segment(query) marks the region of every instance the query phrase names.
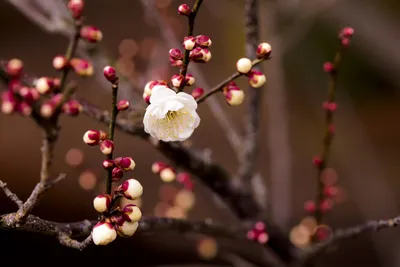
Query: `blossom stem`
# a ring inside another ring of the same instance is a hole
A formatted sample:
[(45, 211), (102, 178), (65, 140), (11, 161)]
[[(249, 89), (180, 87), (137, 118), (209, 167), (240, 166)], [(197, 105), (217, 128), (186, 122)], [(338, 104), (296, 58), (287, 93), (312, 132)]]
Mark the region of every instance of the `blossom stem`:
[[(225, 86), (230, 82), (245, 74), (238, 72), (236, 72), (224, 80), (214, 87), (203, 94), (202, 96), (197, 99), (197, 103), (201, 103), (202, 102), (207, 98), (212, 95), (222, 90), (224, 86)], [(265, 59), (261, 58), (263, 59), (256, 59), (252, 61), (252, 65), (253, 67), (256, 66), (265, 60), (270, 59), (270, 58)]]
[[(118, 79), (112, 86), (112, 99), (111, 118), (109, 124), (108, 139), (112, 141), (113, 141), (114, 137), (114, 132), (116, 123), (116, 119), (119, 111), (117, 107), (118, 84)], [(112, 170), (110, 169), (111, 170), (107, 170), (106, 183), (106, 193), (109, 194), (111, 193), (112, 181)], [(111, 153), (107, 155), (107, 159), (112, 161), (113, 157), (113, 153), (111, 151)]]
[[(75, 53), (80, 39), (80, 31), (82, 27), (82, 22), (80, 21), (75, 21), (75, 31), (71, 38), (70, 42), (65, 55), (67, 62), (71, 60)], [(67, 77), (69, 73), (71, 68), (66, 68), (62, 71), (60, 79), (60, 90), (63, 91), (66, 83)]]
[[(322, 221), (323, 217), (323, 213), (320, 204), (324, 198), (324, 184), (321, 178), (322, 171), (327, 167), (330, 152), (333, 140), (333, 133), (331, 128), (333, 125), (333, 110), (326, 109), (325, 114), (325, 134), (323, 140), (323, 148), (321, 158), (321, 164), (317, 164), (317, 184), (318, 188), (316, 200), (317, 207), (316, 208), (315, 219), (319, 225)], [(328, 93), (327, 98), (327, 103), (334, 103), (337, 84), (337, 73), (342, 57), (342, 48), (341, 46), (336, 54), (333, 63), (333, 71), (329, 72), (329, 76), (330, 76)]]
[[(192, 10), (189, 16), (188, 17), (188, 32), (187, 36), (192, 36), (193, 34), (195, 19), (199, 9), (203, 1), (204, 0), (196, 0), (196, 1)], [(185, 79), (190, 60), (189, 55), (190, 55), (190, 51), (189, 50), (185, 50), (182, 67), (180, 73), (184, 78), (180, 84), (178, 88), (178, 92), (182, 91), (184, 89), (185, 85)]]

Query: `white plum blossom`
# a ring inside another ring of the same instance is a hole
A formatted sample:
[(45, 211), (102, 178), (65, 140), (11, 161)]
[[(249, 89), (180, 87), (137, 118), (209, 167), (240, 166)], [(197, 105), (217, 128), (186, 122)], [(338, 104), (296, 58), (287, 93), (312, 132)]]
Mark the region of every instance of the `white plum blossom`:
[(153, 137), (164, 142), (177, 141), (183, 141), (189, 138), (195, 129), (199, 126), (200, 118), (196, 111), (198, 105), (195, 99), (189, 94), (182, 92), (177, 93), (166, 86), (161, 85), (159, 86), (155, 86), (152, 90), (152, 94), (150, 98), (150, 104), (146, 110), (143, 121), (144, 125), (144, 130)]

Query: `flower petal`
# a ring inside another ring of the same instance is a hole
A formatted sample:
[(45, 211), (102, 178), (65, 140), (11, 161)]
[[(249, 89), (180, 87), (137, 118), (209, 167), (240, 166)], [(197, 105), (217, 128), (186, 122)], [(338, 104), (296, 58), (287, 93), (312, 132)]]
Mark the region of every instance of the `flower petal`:
[(195, 99), (190, 95), (184, 92), (179, 92), (177, 95), (177, 96), (179, 99), (179, 101), (181, 101), (191, 109), (197, 110), (198, 105)]
[(175, 91), (172, 90), (165, 86), (161, 85), (157, 85), (153, 87), (151, 96), (150, 97), (150, 103), (152, 104), (156, 104), (164, 101), (166, 97), (174, 96), (176, 95)]

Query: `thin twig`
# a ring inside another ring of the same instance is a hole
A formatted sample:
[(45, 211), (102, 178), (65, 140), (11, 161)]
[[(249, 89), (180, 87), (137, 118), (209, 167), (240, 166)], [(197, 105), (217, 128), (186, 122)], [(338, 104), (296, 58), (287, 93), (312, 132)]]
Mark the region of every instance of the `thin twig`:
[[(221, 82), (217, 85), (210, 89), (197, 99), (197, 103), (201, 103), (202, 102), (209, 97), (214, 94), (222, 90), (229, 82), (233, 81), (241, 76), (245, 75), (239, 72), (236, 72)], [(268, 60), (266, 59), (256, 59), (252, 61), (252, 66), (254, 67), (256, 66), (265, 60)]]
[[(192, 36), (193, 34), (195, 19), (199, 9), (203, 1), (204, 0), (196, 0), (196, 1), (188, 17), (188, 32), (187, 36)], [(180, 73), (184, 78), (181, 82), (178, 88), (178, 91), (182, 91), (184, 89), (186, 82), (185, 84), (185, 79), (187, 71), (190, 61), (190, 52), (189, 50), (185, 50), (184, 55), (182, 67)]]
[(8, 185), (0, 180), (0, 189), (1, 187), (7, 197), (15, 203), (18, 207), (19, 208), (21, 208), (23, 204), (23, 202), (19, 199), (17, 195), (11, 192), (7, 186)]
[[(242, 147), (243, 151), (238, 171), (238, 179), (244, 191), (250, 192), (252, 191), (251, 184), (251, 180), (254, 174), (257, 154), (257, 133), (259, 126), (261, 104), (263, 88), (254, 88), (249, 86), (248, 91), (249, 99), (247, 116), (246, 121), (246, 133), (244, 138), (244, 142)], [(247, 58), (256, 58), (256, 53), (259, 42), (259, 15), (258, 17), (259, 5), (258, 0), (245, 0), (245, 22), (246, 44), (246, 54)]]

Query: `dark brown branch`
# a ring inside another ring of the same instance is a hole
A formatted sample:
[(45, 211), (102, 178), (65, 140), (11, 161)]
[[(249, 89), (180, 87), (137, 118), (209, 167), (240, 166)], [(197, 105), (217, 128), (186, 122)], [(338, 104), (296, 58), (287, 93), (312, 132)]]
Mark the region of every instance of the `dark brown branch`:
[[(254, 88), (249, 86), (248, 91), (249, 99), (246, 123), (246, 133), (244, 138), (243, 153), (238, 172), (238, 181), (244, 191), (252, 192), (251, 184), (251, 180), (253, 177), (255, 169), (257, 153), (257, 133), (259, 126), (261, 102), (262, 96), (263, 88)], [(246, 56), (251, 59), (256, 57), (256, 53), (259, 42), (259, 20), (258, 16), (259, 6), (258, 0), (246, 0), (245, 5), (245, 22), (246, 44)]]

